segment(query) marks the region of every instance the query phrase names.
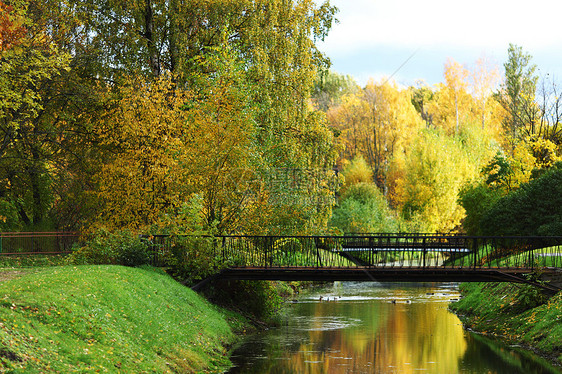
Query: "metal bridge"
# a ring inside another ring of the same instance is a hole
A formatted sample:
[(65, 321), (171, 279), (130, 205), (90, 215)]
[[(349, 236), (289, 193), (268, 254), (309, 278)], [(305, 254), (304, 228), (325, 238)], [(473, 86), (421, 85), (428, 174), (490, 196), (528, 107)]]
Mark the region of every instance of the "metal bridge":
[[(370, 234), (349, 236), (217, 236), (213, 237), (175, 236), (151, 236), (146, 238), (152, 242), (155, 266), (171, 249), (185, 251), (186, 257), (202, 253), (211, 258), (216, 269), (215, 279), (254, 280), (286, 280), (410, 282), (428, 281), (433, 282), (485, 282), (489, 281), (502, 282), (530, 283), (552, 292), (560, 291), (560, 283), (539, 281), (562, 278), (562, 237), (477, 237), (454, 235), (412, 234)], [(193, 288), (200, 288), (207, 280)]]

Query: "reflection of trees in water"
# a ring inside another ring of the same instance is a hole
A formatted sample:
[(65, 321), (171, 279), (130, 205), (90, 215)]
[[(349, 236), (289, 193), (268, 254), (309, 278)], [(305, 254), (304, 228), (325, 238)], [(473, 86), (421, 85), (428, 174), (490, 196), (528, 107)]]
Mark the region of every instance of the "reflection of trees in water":
[[(457, 317), (448, 312), (445, 304), (425, 302), (406, 305), (380, 302), (373, 302), (368, 304), (358, 303), (325, 303), (311, 304), (311, 318), (332, 315), (340, 315), (363, 321), (359, 324), (345, 329), (322, 331), (320, 325), (316, 326), (309, 333), (310, 343), (300, 345), (299, 350), (287, 354), (287, 372), (310, 373), (360, 372), (366, 371), (412, 373), (421, 368), (426, 368), (434, 373), (453, 373), (458, 372), (460, 362), (467, 348), (462, 327)], [(396, 298), (400, 300), (400, 291), (395, 291)], [(322, 320), (314, 318), (314, 322)]]

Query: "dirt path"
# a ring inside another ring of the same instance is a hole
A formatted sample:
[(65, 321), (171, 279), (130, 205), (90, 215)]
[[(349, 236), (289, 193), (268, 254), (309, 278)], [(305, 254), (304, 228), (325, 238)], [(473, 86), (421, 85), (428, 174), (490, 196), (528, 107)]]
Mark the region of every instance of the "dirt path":
[(25, 274), (25, 271), (20, 270), (6, 269), (0, 269), (0, 283), (6, 281), (19, 277)]

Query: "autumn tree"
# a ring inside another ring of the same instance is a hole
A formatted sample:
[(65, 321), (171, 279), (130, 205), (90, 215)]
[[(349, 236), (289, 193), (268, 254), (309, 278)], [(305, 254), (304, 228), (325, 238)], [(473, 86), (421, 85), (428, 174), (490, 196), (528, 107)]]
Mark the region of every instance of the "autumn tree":
[(493, 126), (497, 120), (493, 115), (498, 111), (495, 107), (497, 103), (493, 96), (493, 93), (500, 79), (500, 74), (497, 68), (493, 65), (485, 58), (481, 57), (476, 62), (474, 67), (470, 73), (471, 88), (472, 94), (476, 102), (476, 110), (480, 117), (482, 129)]
[(467, 86), (468, 70), (456, 61), (449, 59), (445, 65), (445, 70), (444, 74), (447, 94), (451, 96), (454, 104), (454, 116), (455, 120), (454, 133), (459, 134), (460, 121), (459, 117), (460, 108), (465, 106), (463, 102), (467, 94)]
[(412, 104), (410, 91), (400, 89), (394, 84), (389, 82), (378, 84), (371, 80), (360, 93), (347, 95), (342, 100), (342, 104), (331, 109), (327, 114), (331, 125), (341, 132), (339, 138), (344, 148), (342, 158), (350, 160), (357, 156), (362, 156), (373, 171), (374, 181), (384, 194), (388, 194), (389, 184), (387, 177), (389, 164), (394, 155), (402, 152), (409, 144), (413, 136), (422, 125), (421, 119)]
[(394, 155), (402, 152), (409, 146), (413, 136), (421, 127), (420, 118), (411, 103), (411, 97), (408, 90), (400, 90), (394, 85), (387, 83), (377, 85), (371, 82), (365, 87), (365, 100), (369, 106), (371, 125), (370, 131), (371, 135), (368, 140), (367, 160), (371, 165), (375, 175), (375, 181), (384, 194), (388, 194), (388, 185), (387, 176), (389, 164)]
[[(112, 13), (113, 2), (105, 2), (92, 13), (95, 19), (88, 18), (99, 32), (92, 43), (108, 53), (118, 64), (101, 59), (106, 79), (117, 79), (125, 88), (121, 92), (124, 103), (117, 101), (110, 122), (120, 124), (115, 135), (104, 138), (106, 152), (121, 149), (119, 144), (134, 144), (153, 132), (160, 122), (169, 123), (167, 142), (179, 144), (173, 152), (166, 145), (137, 145), (133, 149), (123, 148), (123, 155), (105, 166), (98, 181), (115, 178), (120, 187), (100, 189), (105, 205), (104, 214), (114, 215), (119, 209), (107, 208), (112, 200), (118, 205), (126, 202), (125, 196), (132, 200), (131, 208), (143, 213), (128, 214), (115, 226), (142, 226), (152, 222), (167, 209), (178, 212), (178, 205), (195, 194), (202, 198), (202, 213), (207, 223), (222, 232), (279, 229), (286, 227), (317, 230), (325, 225), (333, 203), (328, 181), (335, 156), (332, 132), (326, 128), (323, 115), (311, 110), (308, 102), (315, 73), (325, 61), (312, 42), (312, 37), (320, 37), (328, 30), (333, 10), (327, 3), (318, 8), (310, 1), (287, 3), (279, 1), (249, 2), (218, 1), (184, 5), (174, 2), (130, 3)], [(297, 191), (291, 188), (286, 170), (294, 170), (301, 175), (313, 173), (317, 181)], [(140, 184), (134, 193), (128, 190), (125, 173), (120, 170), (140, 163), (147, 166), (139, 167), (144, 173), (132, 172)], [(135, 95), (137, 91), (176, 114), (175, 120), (166, 120), (158, 108)], [(125, 79), (127, 70), (133, 71), (144, 77), (140, 88), (135, 82), (132, 90), (126, 88), (131, 79)], [(262, 213), (262, 220), (252, 229), (251, 211)], [(161, 78), (171, 79), (168, 93), (159, 88)], [(157, 167), (169, 152), (174, 154), (168, 165)], [(160, 181), (154, 170), (159, 170), (170, 179)], [(170, 99), (182, 96), (185, 105)], [(310, 196), (327, 197), (312, 200)], [(137, 53), (147, 58), (138, 59)], [(181, 128), (182, 136), (175, 135)], [(155, 183), (149, 189), (146, 184)]]
[(404, 217), (419, 229), (429, 232), (448, 232), (456, 229), (461, 222), (464, 212), (462, 208), (458, 203), (458, 195), (463, 186), (478, 176), (478, 168), (470, 162), (462, 143), (457, 139), (445, 135), (442, 131), (432, 130), (424, 130), (418, 136), (406, 158), (405, 163), (406, 174), (402, 181), (401, 189), (404, 194), (404, 203), (401, 209)]
[(70, 55), (59, 48), (54, 41), (46, 24), (39, 21), (39, 13), (25, 1), (15, 2), (10, 6), (0, 3), (2, 9), (0, 24), (3, 39), (0, 59), (0, 197), (17, 211), (20, 224), (30, 227), (38, 227), (44, 224), (52, 203), (52, 181), (50, 172), (59, 160), (63, 138), (60, 118), (50, 110), (57, 95), (59, 78), (69, 70)]

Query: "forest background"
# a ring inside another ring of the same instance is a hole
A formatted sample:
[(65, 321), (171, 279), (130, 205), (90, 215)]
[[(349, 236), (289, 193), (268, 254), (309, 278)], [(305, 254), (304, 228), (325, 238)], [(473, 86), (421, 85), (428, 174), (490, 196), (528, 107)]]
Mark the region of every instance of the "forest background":
[[(268, 0), (258, 1), (203, 0), (190, 2), (153, 0), (123, 2), (111, 0), (2, 1), (0, 7), (0, 231), (45, 231), (58, 230), (86, 232), (126, 230), (134, 234), (181, 233), (233, 234), (305, 234), (387, 232), (403, 231), (484, 234), (494, 205), (555, 165), (560, 158), (561, 104), (558, 85), (547, 77), (539, 77), (531, 56), (515, 44), (508, 45), (508, 58), (501, 69), (482, 59), (468, 65), (451, 60), (444, 62), (443, 83), (430, 87), (421, 82), (413, 87), (401, 87), (391, 80), (370, 81), (362, 88), (350, 77), (329, 71), (329, 59), (314, 46), (328, 34), (337, 11), (329, 2)], [(541, 233), (557, 233), (558, 227), (542, 227)]]

